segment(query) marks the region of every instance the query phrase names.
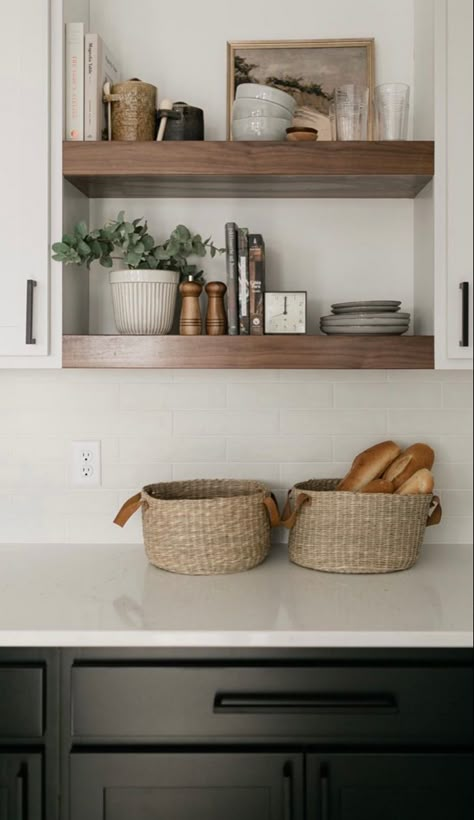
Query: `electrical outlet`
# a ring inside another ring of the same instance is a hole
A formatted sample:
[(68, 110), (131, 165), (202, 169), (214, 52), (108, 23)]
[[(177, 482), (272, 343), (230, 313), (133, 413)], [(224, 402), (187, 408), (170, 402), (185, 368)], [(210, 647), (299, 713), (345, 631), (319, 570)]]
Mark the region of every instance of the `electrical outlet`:
[(101, 458), (100, 441), (77, 441), (72, 443), (72, 485), (81, 488), (92, 488), (101, 486)]

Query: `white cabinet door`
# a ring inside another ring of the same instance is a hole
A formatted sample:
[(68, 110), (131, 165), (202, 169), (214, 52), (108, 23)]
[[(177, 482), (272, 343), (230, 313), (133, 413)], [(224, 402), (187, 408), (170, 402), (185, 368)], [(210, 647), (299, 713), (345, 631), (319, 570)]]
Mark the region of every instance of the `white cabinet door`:
[[(50, 91), (50, 0), (16, 0), (6, 4), (1, 13), (2, 43), (0, 51), (1, 100), (0, 119), (0, 368), (3, 357), (24, 356), (45, 357), (49, 353), (50, 239), (50, 122), (49, 113)], [(32, 301), (32, 315), (28, 335), (27, 320), (27, 285), (29, 279), (37, 284), (31, 287)]]
[(473, 354), (473, 260), (472, 239), (473, 203), (473, 0), (447, 0), (438, 19), (439, 35), (437, 45), (441, 51), (437, 53), (435, 90), (440, 91), (440, 98), (435, 93), (435, 105), (437, 109), (436, 148), (438, 153), (437, 166), (440, 174), (437, 192), (438, 196), (435, 240), (437, 273), (436, 313), (438, 319), (436, 364), (440, 367), (471, 367)]

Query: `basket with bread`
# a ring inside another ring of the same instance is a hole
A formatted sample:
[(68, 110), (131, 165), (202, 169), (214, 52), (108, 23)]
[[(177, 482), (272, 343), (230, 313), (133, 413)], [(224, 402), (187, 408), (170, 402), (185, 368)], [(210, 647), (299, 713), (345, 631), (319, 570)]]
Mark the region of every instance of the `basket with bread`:
[(289, 555), (291, 561), (305, 567), (328, 572), (351, 573), (382, 573), (408, 569), (417, 561), (426, 526), (437, 524), (441, 519), (441, 508), (439, 498), (433, 495), (434, 481), (431, 470), (436, 456), (431, 447), (422, 443), (415, 444), (403, 451), (394, 441), (385, 441), (367, 449), (355, 458), (349, 471), (343, 479), (314, 479), (296, 484), (290, 491), (282, 523), (289, 531)]

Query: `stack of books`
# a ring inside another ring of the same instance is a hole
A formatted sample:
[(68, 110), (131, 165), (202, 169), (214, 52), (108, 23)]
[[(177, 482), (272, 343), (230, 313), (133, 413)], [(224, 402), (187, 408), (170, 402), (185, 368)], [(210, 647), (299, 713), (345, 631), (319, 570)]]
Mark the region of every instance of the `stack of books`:
[(106, 81), (112, 85), (120, 81), (120, 73), (115, 59), (100, 36), (95, 33), (86, 33), (84, 23), (66, 23), (65, 128), (65, 136), (67, 141), (91, 141), (100, 140), (107, 137), (106, 107), (103, 102), (103, 89)]
[(233, 221), (225, 225), (227, 270), (227, 277), (228, 335), (263, 335), (264, 329), (265, 256), (265, 248), (262, 234), (249, 233), (248, 228), (239, 228)]

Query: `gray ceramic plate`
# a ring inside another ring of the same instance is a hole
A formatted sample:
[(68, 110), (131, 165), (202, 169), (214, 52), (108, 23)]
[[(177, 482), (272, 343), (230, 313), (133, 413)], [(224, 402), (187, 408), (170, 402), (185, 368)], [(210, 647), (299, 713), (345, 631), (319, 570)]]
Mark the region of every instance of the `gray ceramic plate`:
[(373, 326), (369, 327), (365, 326), (361, 327), (355, 326), (344, 326), (340, 327), (326, 326), (320, 326), (323, 333), (330, 335), (402, 335), (408, 330), (408, 326), (402, 326)]
[(354, 308), (358, 308), (359, 310), (363, 310), (367, 307), (371, 307), (378, 306), (396, 308), (401, 305), (401, 301), (385, 300), (371, 300), (367, 301), (361, 301), (342, 303), (336, 303), (330, 306), (332, 308), (339, 309)]
[(326, 317), (321, 318), (321, 324), (337, 327), (350, 325), (353, 326), (377, 326), (404, 325), (408, 326), (410, 322), (410, 318), (398, 318), (398, 314), (396, 317), (386, 318), (388, 317), (378, 318), (367, 317), (359, 318), (358, 316)]
[(371, 320), (376, 319), (387, 319), (391, 321), (404, 321), (411, 318), (411, 314), (406, 312), (398, 312), (374, 311), (363, 311), (343, 312), (330, 314), (321, 318), (343, 321), (353, 319), (362, 319), (366, 318)]

